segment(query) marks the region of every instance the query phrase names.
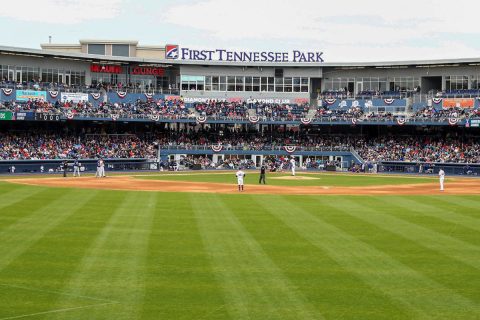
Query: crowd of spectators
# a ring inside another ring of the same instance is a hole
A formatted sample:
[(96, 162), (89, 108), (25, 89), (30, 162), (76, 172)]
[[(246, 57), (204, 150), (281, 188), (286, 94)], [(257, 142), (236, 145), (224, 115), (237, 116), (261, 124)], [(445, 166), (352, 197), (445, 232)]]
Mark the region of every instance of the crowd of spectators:
[(419, 137), (409, 136), (407, 137), (387, 137), (371, 139), (360, 139), (356, 141), (353, 147), (364, 160), (377, 162), (382, 161), (397, 161), (414, 162), (437, 163), (480, 163), (480, 143), (472, 139), (461, 139), (453, 137)]
[(351, 119), (375, 121), (394, 121), (399, 118), (404, 118), (408, 120), (423, 121), (430, 120), (447, 122), (449, 118), (466, 119), (474, 117), (480, 117), (480, 109), (453, 108), (445, 109), (438, 107), (425, 107), (414, 112), (401, 115), (395, 115), (390, 112), (370, 112), (359, 106), (352, 106), (348, 108), (311, 107), (307, 104), (267, 104), (239, 102), (213, 101), (203, 103), (187, 104), (180, 99), (176, 100), (156, 100), (150, 99), (146, 101), (141, 100), (131, 103), (112, 103), (104, 102), (94, 103), (81, 101), (76, 103), (69, 101), (52, 103), (40, 100), (32, 100), (20, 103), (13, 101), (0, 102), (0, 110), (37, 112), (71, 115), (75, 117), (97, 117), (106, 118), (116, 115), (120, 118), (146, 118), (154, 116), (172, 119), (191, 119), (201, 116), (218, 119), (245, 120), (252, 116), (256, 116), (261, 120), (275, 120), (280, 121), (297, 120), (310, 117), (324, 121), (350, 121)]
[(34, 133), (22, 132), (18, 133), (1, 134), (0, 145), (0, 160), (35, 160), (58, 159), (67, 159), (80, 158), (84, 159), (111, 158), (143, 158), (154, 157), (155, 153), (153, 144), (149, 141), (145, 139), (141, 139), (134, 135), (85, 135), (81, 137), (73, 135), (53, 133)]
[[(374, 162), (389, 161), (454, 163), (480, 163), (480, 143), (472, 138), (461, 138), (453, 136), (393, 136), (377, 138), (349, 135), (328, 135), (310, 134), (291, 131), (287, 132), (266, 132), (262, 135), (252, 132), (241, 132), (233, 130), (215, 131), (205, 130), (186, 132), (163, 132), (158, 134), (144, 135), (125, 134), (121, 135), (91, 134), (76, 134), (39, 132), (17, 132), (0, 134), (0, 160), (20, 160), (65, 159), (80, 158), (84, 159), (109, 158), (155, 158), (157, 151), (154, 146), (156, 142), (163, 149), (175, 147), (187, 150), (201, 147), (205, 150), (209, 150), (213, 146), (222, 146), (222, 150), (281, 150), (285, 146), (295, 146), (311, 150), (349, 150), (353, 149), (366, 161)], [(207, 157), (200, 161), (200, 165), (207, 167), (212, 165)], [(307, 165), (312, 168), (316, 165), (312, 163)]]

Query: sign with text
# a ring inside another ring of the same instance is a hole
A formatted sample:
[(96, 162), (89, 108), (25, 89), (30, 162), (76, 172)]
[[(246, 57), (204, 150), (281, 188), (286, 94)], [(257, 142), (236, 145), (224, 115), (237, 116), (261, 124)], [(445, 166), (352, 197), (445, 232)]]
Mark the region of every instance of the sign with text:
[(72, 103), (87, 102), (88, 100), (88, 93), (76, 93), (62, 92), (61, 95), (61, 101), (64, 102), (74, 102)]
[(165, 55), (166, 59), (172, 59), (196, 61), (214, 61), (237, 62), (261, 62), (276, 63), (280, 62), (307, 63), (324, 63), (323, 52), (313, 51), (303, 51), (297, 50), (277, 52), (273, 51), (233, 51), (224, 49), (206, 50), (201, 50), (186, 48), (181, 48), (177, 45), (166, 45), (165, 50)]
[(463, 108), (474, 108), (474, 99), (466, 98), (452, 98), (450, 99), (443, 99), (443, 108), (456, 108), (454, 107)]
[(11, 111), (0, 111), (0, 120), (12, 120), (14, 119), (13, 114)]
[(38, 100), (46, 100), (47, 98), (47, 92), (45, 91), (22, 90), (21, 90), (16, 90), (16, 100), (19, 101)]

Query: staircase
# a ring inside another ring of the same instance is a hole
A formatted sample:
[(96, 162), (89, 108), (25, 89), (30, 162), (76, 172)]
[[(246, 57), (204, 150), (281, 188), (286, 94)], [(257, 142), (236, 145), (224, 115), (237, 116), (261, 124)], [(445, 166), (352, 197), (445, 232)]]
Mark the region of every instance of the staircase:
[(353, 147), (352, 148), (351, 146), (350, 151), (355, 159), (360, 163), (364, 163), (365, 162), (363, 158), (359, 155)]

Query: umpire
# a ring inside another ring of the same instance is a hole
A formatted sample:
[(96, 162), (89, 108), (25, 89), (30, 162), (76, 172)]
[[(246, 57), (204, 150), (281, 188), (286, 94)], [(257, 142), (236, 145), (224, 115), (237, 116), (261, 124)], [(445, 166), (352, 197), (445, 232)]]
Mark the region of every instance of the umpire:
[(265, 164), (262, 164), (261, 169), (260, 167), (260, 172), (259, 183), (260, 185), (263, 181), (263, 184), (266, 184), (266, 168)]
[(66, 161), (65, 159), (62, 164), (63, 168), (63, 177), (67, 177), (68, 163), (67, 159)]

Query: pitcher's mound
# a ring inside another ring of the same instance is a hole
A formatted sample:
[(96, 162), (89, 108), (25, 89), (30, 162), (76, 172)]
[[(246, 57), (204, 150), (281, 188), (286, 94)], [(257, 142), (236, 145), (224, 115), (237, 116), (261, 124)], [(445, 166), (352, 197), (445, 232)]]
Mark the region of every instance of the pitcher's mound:
[(269, 179), (284, 180), (318, 180), (321, 178), (306, 176), (282, 176), (280, 177), (272, 177)]

